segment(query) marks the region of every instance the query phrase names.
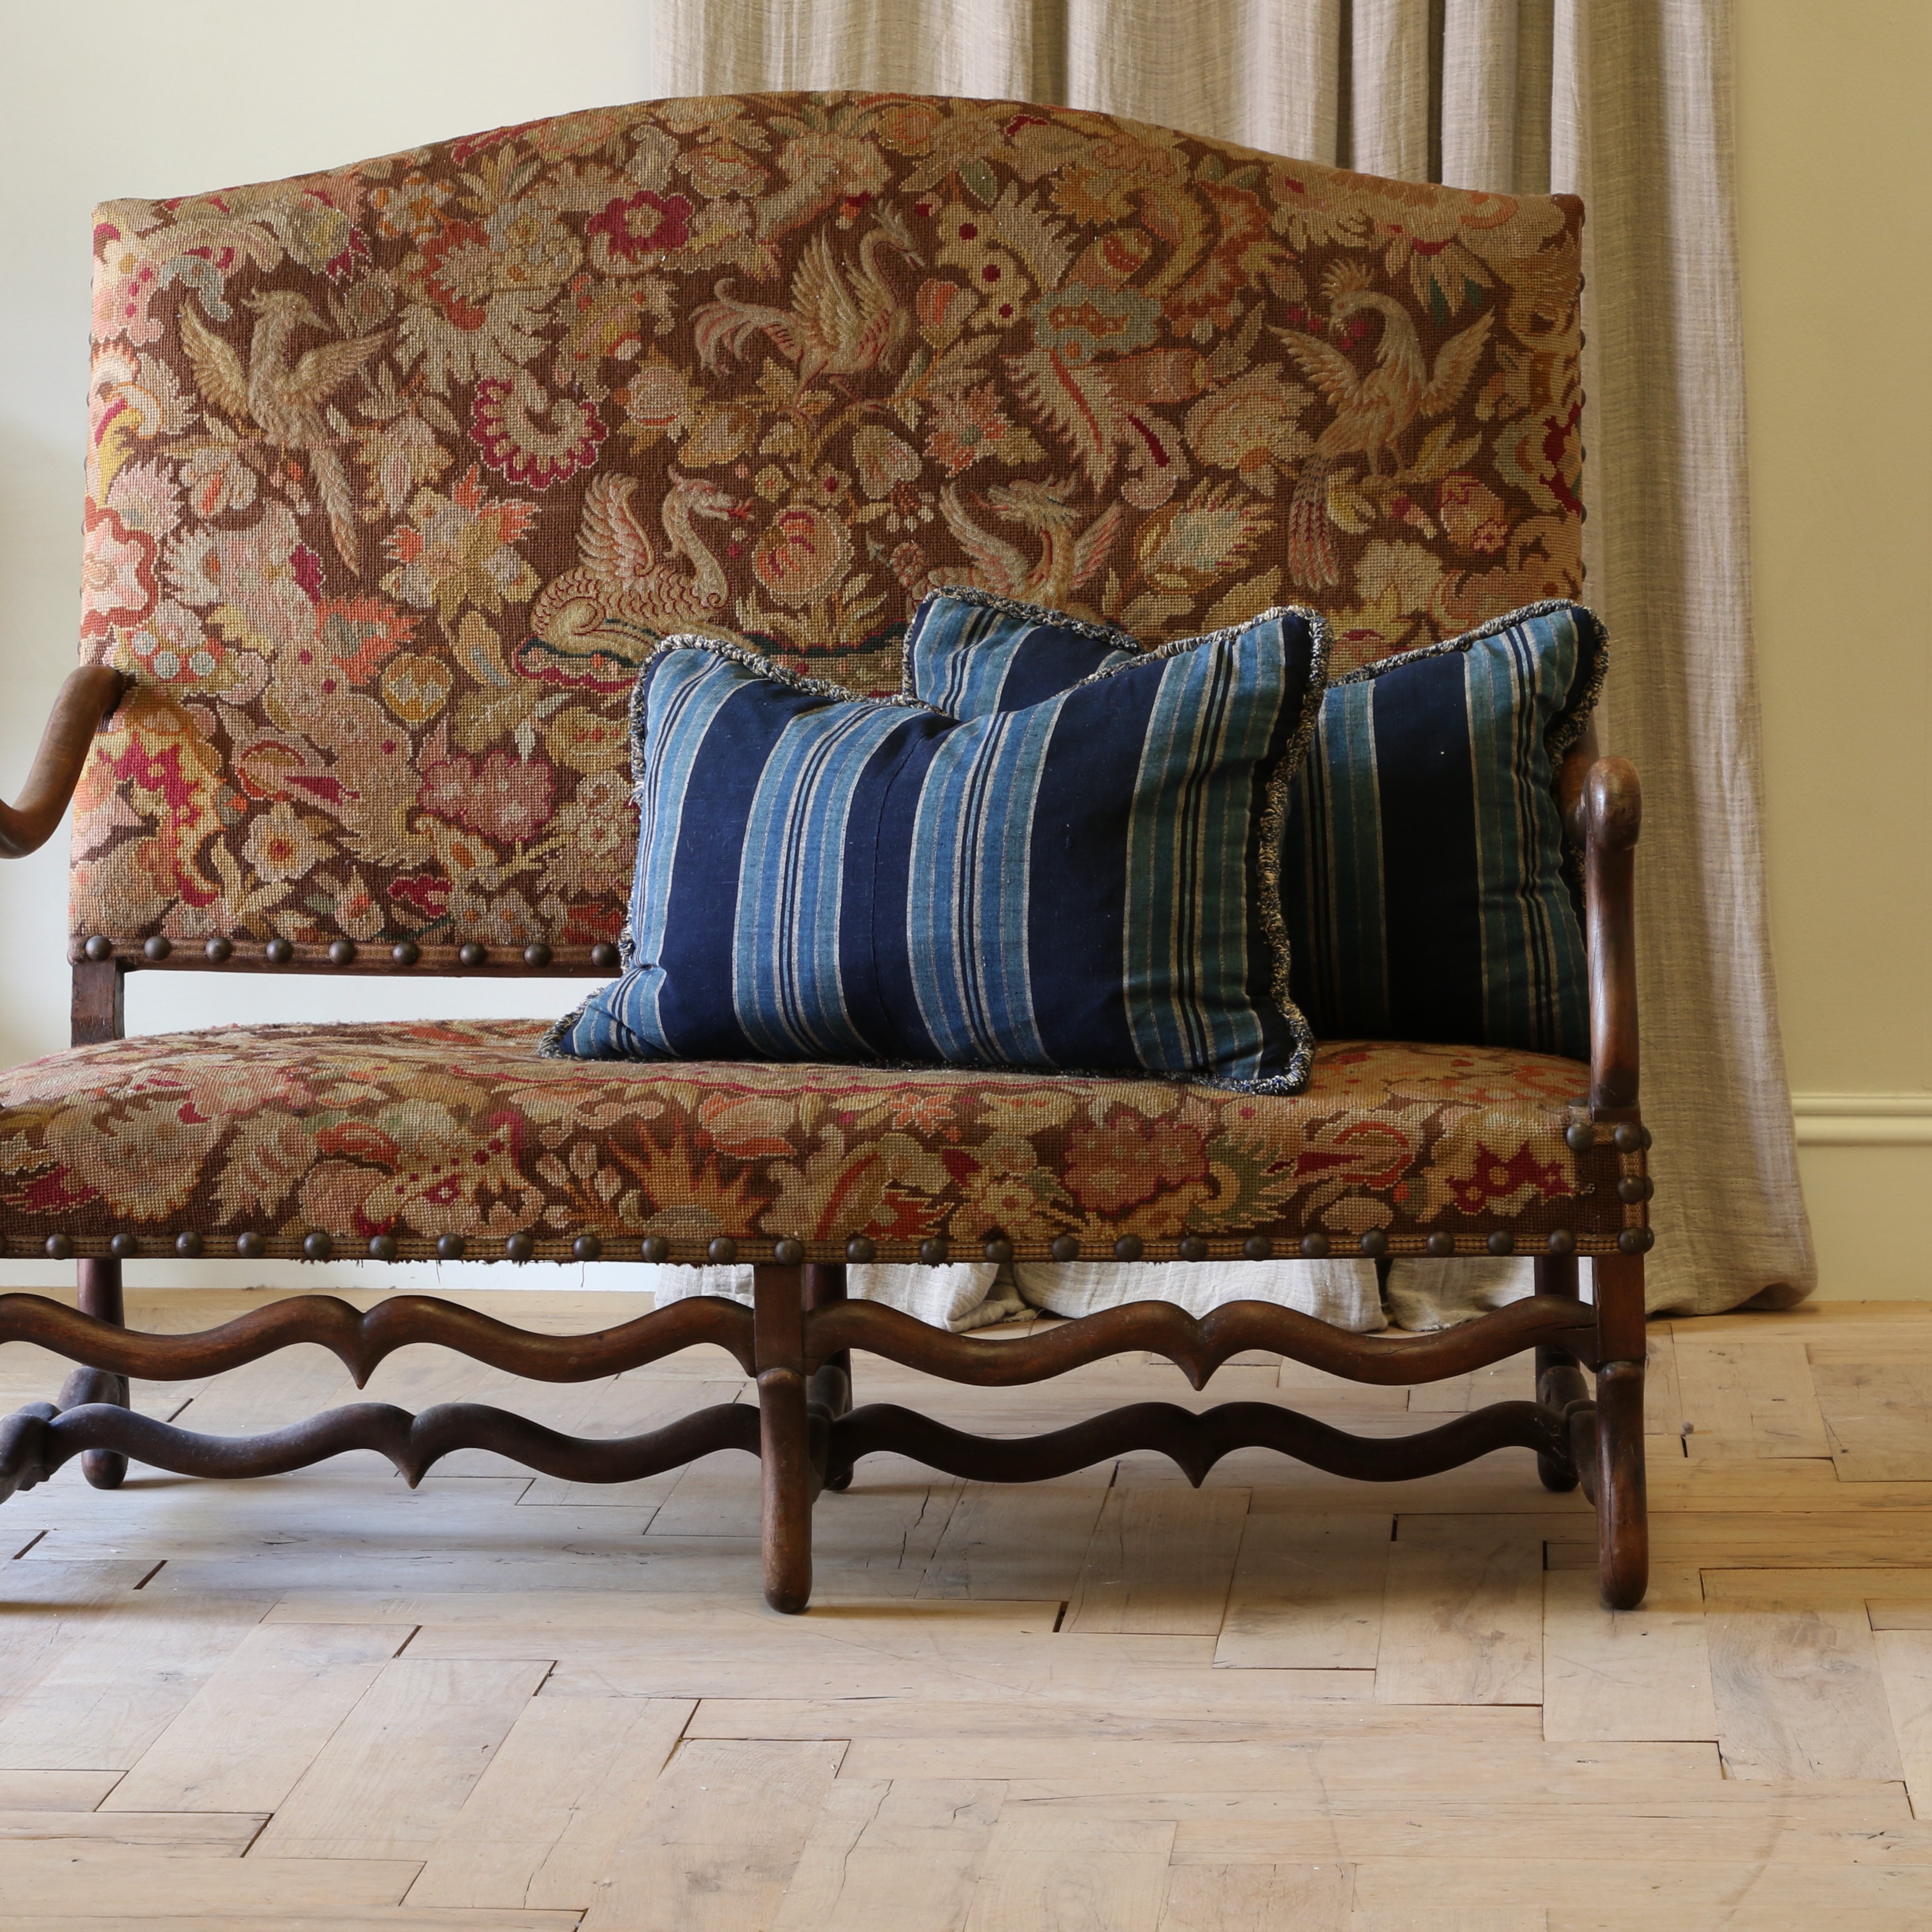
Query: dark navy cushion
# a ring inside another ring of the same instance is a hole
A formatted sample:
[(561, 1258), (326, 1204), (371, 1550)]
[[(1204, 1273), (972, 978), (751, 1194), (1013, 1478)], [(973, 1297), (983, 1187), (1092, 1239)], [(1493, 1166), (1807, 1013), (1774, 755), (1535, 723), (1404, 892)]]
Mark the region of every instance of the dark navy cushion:
[(1299, 1091), (1312, 1060), (1312, 1036), (1293, 1005), (1277, 870), (1287, 794), (1321, 706), (1327, 635), (1319, 618), (1284, 609), (1161, 656), (1134, 656), (1031, 705), (962, 722), (919, 703), (863, 699), (790, 674), (742, 647), (700, 638), (670, 640), (640, 673), (633, 703), (633, 750), (641, 832), (620, 978), (551, 1030), (545, 1051), (583, 1058), (856, 1060), (1143, 1072), (1268, 1092)]
[[(1582, 940), (1553, 789), (1556, 765), (1585, 730), (1606, 667), (1602, 626), (1580, 604), (1553, 601), (1514, 611), (1455, 639), (1366, 667), (1330, 684), (1316, 739), (1292, 792), (1281, 860), (1294, 999), (1320, 1036), (1486, 1044), (1587, 1058), (1588, 1008)], [(974, 590), (932, 592), (908, 628), (906, 689), (920, 698), (943, 690), (962, 716), (1040, 697), (1056, 678), (1072, 682), (1136, 659), (1138, 647), (1123, 634)]]

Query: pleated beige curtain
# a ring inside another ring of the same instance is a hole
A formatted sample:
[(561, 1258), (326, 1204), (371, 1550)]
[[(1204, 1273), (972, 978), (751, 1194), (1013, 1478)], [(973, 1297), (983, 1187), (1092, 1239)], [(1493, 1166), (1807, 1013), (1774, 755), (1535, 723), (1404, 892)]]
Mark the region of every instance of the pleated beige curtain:
[(1810, 1291), (1816, 1274), (1797, 1172), (1767, 933), (1760, 834), (1760, 724), (1750, 632), (1742, 360), (1732, 184), (1730, 0), (659, 0), (655, 93), (859, 86), (1038, 100), (1094, 109), (1378, 174), (1514, 192), (1574, 191), (1586, 200), (1586, 597), (1608, 622), (1615, 653), (1602, 740), (1637, 763), (1646, 804), (1639, 872), (1645, 1114), (1657, 1132), (1652, 1308), (1711, 1312), (1753, 1300), (1786, 1306)]

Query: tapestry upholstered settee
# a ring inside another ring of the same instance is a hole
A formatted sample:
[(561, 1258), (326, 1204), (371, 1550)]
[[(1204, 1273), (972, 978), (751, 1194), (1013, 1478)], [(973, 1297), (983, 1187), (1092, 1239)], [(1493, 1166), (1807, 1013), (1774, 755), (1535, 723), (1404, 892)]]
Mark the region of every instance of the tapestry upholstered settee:
[[(1168, 640), (1298, 600), (1328, 614), (1337, 674), (1580, 587), (1580, 203), (1373, 179), (1090, 113), (1010, 103), (830, 93), (667, 100), (506, 128), (298, 179), (99, 211), (81, 653), (4, 844), (29, 850), (72, 802), (73, 1048), (0, 1077), (0, 1229), (8, 1253), (77, 1259), (80, 1312), (34, 1294), (0, 1297), (0, 1330), (80, 1364), (61, 1393), (0, 1428), (0, 1496), (80, 1455), (94, 1484), (118, 1484), (128, 1460), (210, 1476), (286, 1471), (357, 1444), (380, 1448), (412, 1479), (452, 1448), (481, 1444), (573, 1480), (628, 1480), (727, 1447), (762, 1458), (766, 1595), (783, 1610), (807, 1601), (812, 1504), (870, 1452), (898, 1450), (972, 1479), (1038, 1478), (1150, 1446), (1198, 1478), (1231, 1448), (1263, 1445), (1370, 1480), (1414, 1477), (1513, 1444), (1598, 1508), (1605, 1599), (1632, 1606), (1646, 1586), (1642, 1414), (1648, 1132), (1640, 1124), (1630, 918), (1636, 776), (1580, 746), (1558, 782), (1583, 892), (1591, 984), (1589, 1061), (1493, 1046), (1326, 1040), (1304, 1094), (1276, 1099), (1150, 1078), (822, 1064), (590, 1063), (539, 1058), (535, 1023), (279, 1024), (124, 1039), (123, 978), (138, 971), (572, 976), (614, 970), (633, 857), (625, 706), (640, 664), (667, 634), (715, 632), (861, 694), (896, 691), (907, 616), (932, 586), (975, 584)], [(1534, 1256), (1536, 1294), (1445, 1333), (1366, 1341), (1280, 1305), (1133, 1303), (1014, 1341), (956, 1336), (845, 1294), (846, 1263), (1241, 1258)], [(759, 1394), (635, 1439), (576, 1440), (491, 1408), (352, 1406), (246, 1441), (200, 1437), (130, 1411), (124, 1377), (197, 1378), (302, 1340), (331, 1347), (360, 1378), (398, 1346), (429, 1340), (529, 1378), (587, 1380), (707, 1340), (736, 1355)], [(1139, 1406), (1032, 1440), (982, 1441), (890, 1405), (852, 1406), (852, 1348), (965, 1382), (1020, 1383), (1130, 1348), (1168, 1355), (1199, 1385), (1234, 1352), (1258, 1347), (1369, 1382), (1428, 1382), (1535, 1348), (1538, 1400), (1498, 1404), (1417, 1435), (1363, 1441), (1274, 1405)], [(202, 1335), (138, 1335), (122, 1322), (122, 1262), (160, 1256), (753, 1263), (755, 1306), (698, 1296), (592, 1336), (530, 1335), (441, 1299), (284, 1299)]]

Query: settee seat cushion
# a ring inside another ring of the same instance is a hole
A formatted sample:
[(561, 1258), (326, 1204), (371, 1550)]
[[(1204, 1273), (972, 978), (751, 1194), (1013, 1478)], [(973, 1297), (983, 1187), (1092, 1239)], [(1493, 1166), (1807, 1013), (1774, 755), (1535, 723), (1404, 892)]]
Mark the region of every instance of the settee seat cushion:
[(1556, 1056), (1490, 1048), (1342, 1042), (1322, 1048), (1305, 1093), (1258, 1096), (1160, 1080), (814, 1064), (587, 1062), (538, 1058), (538, 1021), (258, 1025), (137, 1037), (63, 1052), (0, 1076), (0, 1230), (10, 1252), (94, 1254), (190, 1251), (285, 1256), (359, 1256), (386, 1236), (400, 1258), (430, 1256), (440, 1236), (461, 1236), (468, 1258), (504, 1258), (512, 1240), (537, 1258), (568, 1259), (588, 1235), (608, 1259), (638, 1259), (646, 1238), (669, 1243), (668, 1259), (770, 1259), (778, 1241), (799, 1240), (810, 1261), (842, 1260), (857, 1238), (881, 1261), (914, 1261), (936, 1238), (959, 1261), (1004, 1238), (1019, 1259), (1046, 1260), (1070, 1236), (1084, 1257), (1172, 1259), (1190, 1236), (1214, 1258), (1237, 1258), (1257, 1235), (1287, 1255), (1312, 1233), (1347, 1254), (1378, 1232), (1393, 1253), (1421, 1253), (1432, 1234), (1473, 1255), (1504, 1232), (1526, 1253), (1567, 1232), (1580, 1252), (1606, 1252), (1643, 1213), (1618, 1198), (1618, 1179), (1642, 1170), (1600, 1135), (1580, 1154), (1564, 1138), (1584, 1112), (1588, 1069)]

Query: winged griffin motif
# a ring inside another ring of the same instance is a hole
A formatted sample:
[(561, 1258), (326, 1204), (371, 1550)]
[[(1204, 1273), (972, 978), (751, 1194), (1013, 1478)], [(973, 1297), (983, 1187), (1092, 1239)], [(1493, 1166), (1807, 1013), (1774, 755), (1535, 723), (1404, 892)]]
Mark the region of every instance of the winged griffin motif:
[(1379, 290), (1358, 288), (1344, 293), (1332, 304), (1331, 320), (1341, 324), (1366, 310), (1382, 316), (1382, 326), (1372, 368), (1360, 374), (1343, 352), (1328, 341), (1288, 328), (1274, 330), (1301, 370), (1336, 412), (1317, 440), (1315, 454), (1298, 476), (1290, 507), (1290, 565), (1298, 584), (1324, 587), (1341, 581), (1327, 505), (1329, 475), (1337, 464), (1352, 456), (1364, 458), (1370, 475), (1382, 475), (1384, 456), (1399, 469), (1399, 440), (1418, 419), (1443, 417), (1454, 408), (1473, 376), (1495, 319), (1490, 310), (1444, 344), (1431, 367), (1424, 353), (1412, 316), (1399, 302)]
[(532, 607), (530, 637), (517, 655), (526, 674), (564, 682), (620, 685), (627, 682), (663, 635), (711, 622), (728, 601), (727, 573), (693, 528), (694, 518), (723, 519), (732, 514), (732, 499), (710, 482), (673, 472), (660, 518), (669, 553), (661, 557), (633, 504), (638, 478), (628, 474), (600, 473), (590, 484), (579, 531), (579, 566), (544, 587)]

